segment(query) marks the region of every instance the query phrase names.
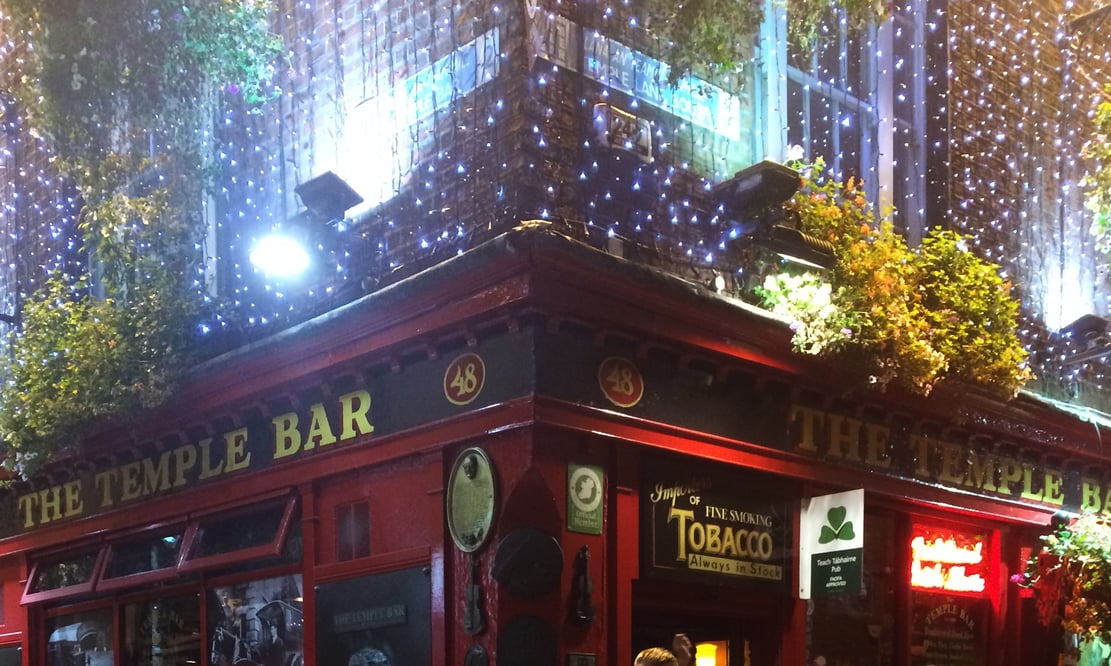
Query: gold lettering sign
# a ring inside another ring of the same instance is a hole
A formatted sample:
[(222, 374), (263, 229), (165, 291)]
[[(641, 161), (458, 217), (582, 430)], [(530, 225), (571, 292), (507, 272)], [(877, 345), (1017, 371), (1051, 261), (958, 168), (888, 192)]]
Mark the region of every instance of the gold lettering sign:
[[(997, 495), (1057, 507), (1064, 506), (1063, 470), (1047, 465), (1037, 466), (1008, 455), (912, 431), (903, 441), (894, 442), (892, 430), (888, 426), (796, 404), (791, 406), (790, 417), (794, 435), (791, 445), (795, 450), (829, 460), (847, 462), (878, 470), (891, 470), (896, 446), (907, 446), (913, 462), (907, 471), (916, 478), (976, 492)], [(1097, 480), (1083, 477), (1082, 510), (1111, 514), (1111, 491), (1105, 492)]]
[(16, 499), (23, 529), (40, 527), (61, 519), (73, 518), (106, 510), (170, 491), (194, 483), (207, 481), (250, 469), (254, 461), (252, 451), (272, 452), (271, 460), (291, 459), (319, 447), (349, 442), (375, 432), (369, 416), (371, 397), (367, 390), (358, 390), (338, 397), (335, 406), (339, 417), (333, 422), (323, 403), (313, 404), (305, 413), (289, 412), (272, 419), (271, 440), (266, 447), (253, 447), (247, 427), (237, 427), (219, 435), (184, 444), (160, 453), (97, 471), (89, 477), (78, 479), (21, 495)]

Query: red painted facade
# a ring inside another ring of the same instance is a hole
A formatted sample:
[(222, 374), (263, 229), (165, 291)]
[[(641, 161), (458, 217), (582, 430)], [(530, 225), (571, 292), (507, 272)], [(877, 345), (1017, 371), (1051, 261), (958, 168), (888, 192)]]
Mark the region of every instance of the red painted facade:
[[(1034, 623), (1032, 605), (1007, 578), (1019, 570), (1021, 548), (1034, 546), (1055, 512), (1053, 482), (1059, 469), (1065, 505), (1088, 483), (1106, 485), (1107, 457), (1098, 453), (1098, 429), (1025, 398), (1005, 404), (956, 389), (927, 399), (873, 392), (848, 370), (793, 356), (786, 327), (694, 284), (621, 261), (544, 229), (517, 230), (336, 312), (204, 366), (175, 403), (131, 429), (106, 430), (83, 443), (83, 453), (37, 486), (7, 489), (6, 502), (82, 481), (81, 510), (49, 509), (17, 510), (0, 545), (3, 594), (0, 642), (21, 647), (23, 664), (61, 663), (48, 646), (70, 619), (97, 613), (114, 621), (97, 653), (117, 663), (160, 663), (151, 656), (131, 658), (137, 614), (151, 618), (149, 599), (196, 599), (196, 618), (185, 601), (179, 622), (197, 624), (196, 648), (203, 663), (217, 663), (213, 595), (258, 580), (296, 579), (299, 592), (275, 592), (286, 604), (285, 646), (301, 635), (300, 652), (283, 663), (328, 664), (349, 636), (377, 633), (395, 641), (394, 655), (437, 666), (478, 662), (476, 644), (493, 664), (630, 664), (635, 650), (685, 631), (697, 640), (728, 640), (729, 664), (804, 664), (820, 654), (830, 663), (919, 664), (938, 657), (938, 631), (967, 636), (945, 648), (947, 663), (1036, 664), (1057, 653), (1058, 637)], [(713, 489), (745, 511), (768, 504), (784, 577), (771, 582), (688, 571), (679, 577), (654, 569), (647, 552), (660, 546), (645, 515), (656, 477), (725, 479)], [(186, 553), (151, 584), (111, 585), (105, 564), (88, 591), (23, 597), (34, 567), (79, 552), (117, 553), (136, 538), (178, 528), (201, 544), (224, 516), (293, 498), (291, 536), (248, 559), (232, 546), (212, 559)], [(865, 500), (864, 590), (850, 599), (798, 599), (799, 506), (804, 498), (863, 487)], [(911, 538), (919, 524), (982, 540), (987, 555), (985, 592), (938, 597), (910, 588)], [(468, 447), (480, 448), (489, 457), (496, 488), (488, 540), (470, 554), (452, 540), (444, 513), (455, 458)], [(569, 469), (585, 465), (602, 470), (602, 533), (569, 529)], [(243, 450), (222, 454), (225, 473), (203, 478), (198, 465), (160, 478), (158, 460), (182, 467), (209, 436), (218, 444), (242, 429)], [(939, 435), (928, 464), (910, 452), (904, 469), (867, 447), (885, 432), (891, 459), (906, 424)], [(950, 481), (955, 446), (1003, 475), (1017, 469), (1009, 497), (998, 482), (971, 488)], [(640, 373), (623, 405), (612, 401), (596, 361), (619, 357)], [(135, 499), (95, 509), (98, 472), (118, 468), (123, 497), (133, 469)], [(485, 371), (461, 390), (477, 394), (467, 402), (446, 390), (463, 353), (481, 357)], [(277, 457), (274, 433), (295, 414), (306, 445), (294, 455)], [(820, 430), (811, 448), (801, 426), (806, 415), (843, 430)], [(464, 620), (477, 602), (485, 627), (470, 635)], [(358, 391), (369, 395), (368, 430), (359, 423)], [(273, 646), (248, 631), (240, 641)], [(389, 575), (401, 572), (407, 582), (394, 589)]]

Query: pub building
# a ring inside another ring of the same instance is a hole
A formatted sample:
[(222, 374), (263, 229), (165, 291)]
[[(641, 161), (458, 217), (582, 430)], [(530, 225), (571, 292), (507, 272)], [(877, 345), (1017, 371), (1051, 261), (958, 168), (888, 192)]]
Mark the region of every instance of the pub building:
[(830, 664), (1046, 664), (1061, 651), (1061, 635), (1037, 624), (1033, 600), (1009, 582), (1059, 512), (1107, 511), (1111, 492), (1107, 456), (1092, 454), (1101, 429), (1025, 396), (1003, 403), (970, 389), (919, 397), (868, 388), (854, 370), (794, 354), (786, 324), (698, 284), (618, 258), (532, 222), (334, 312), (205, 364), (173, 403), (129, 431), (106, 431), (86, 443), (86, 454), (2, 495), (3, 663), (54, 664), (564, 665), (631, 664), (635, 652), (686, 632), (697, 645), (699, 665), (802, 664), (821, 656)]
[[(370, 3), (278, 0), (272, 18), (292, 62), (272, 105), (251, 113), (213, 114), (219, 178), (210, 227), (219, 295), (242, 305), (244, 320), (285, 320), (199, 364), (170, 402), (128, 423), (82, 432), (73, 456), (0, 491), (0, 663), (34, 666), (631, 666), (635, 653), (685, 632), (697, 646), (697, 666), (1017, 665), (1057, 663), (1067, 637), (1038, 623), (1035, 599), (1011, 581), (1057, 520), (1081, 511), (1111, 513), (1111, 456), (1101, 422), (1032, 390), (1006, 402), (970, 386), (942, 385), (926, 396), (872, 386), (862, 368), (796, 353), (788, 323), (714, 283), (736, 280), (756, 234), (780, 227), (769, 213), (796, 191), (798, 174), (774, 197), (758, 171), (754, 189), (733, 176), (797, 143), (845, 176), (863, 175), (869, 202), (894, 205), (911, 247), (935, 224), (976, 235), (976, 248), (1001, 247), (1011, 278), (1035, 295), (1057, 293), (1033, 280), (1062, 275), (1061, 295), (1080, 290), (1052, 259), (1072, 257), (1059, 209), (1075, 203), (1074, 127), (1046, 139), (1066, 115), (1062, 76), (1083, 90), (1090, 72), (1060, 50), (1104, 41), (1061, 38), (1065, 3), (887, 3), (892, 15), (859, 40), (839, 21), (830, 44), (803, 58), (786, 43), (783, 2), (769, 2), (745, 63), (729, 76), (669, 78), (635, 3), (398, 0)], [(7, 118), (0, 136), (0, 166), (25, 195), (12, 225), (43, 221), (39, 237), (23, 226), (0, 238), (22, 243), (32, 275), (0, 283), (30, 292), (58, 227), (34, 196), (56, 199), (47, 161)], [(299, 291), (249, 269), (248, 244), (288, 212), (288, 222), (311, 220), (341, 260)], [(354, 189), (314, 207), (306, 190), (338, 180)], [(0, 48), (0, 72), (19, 59)]]

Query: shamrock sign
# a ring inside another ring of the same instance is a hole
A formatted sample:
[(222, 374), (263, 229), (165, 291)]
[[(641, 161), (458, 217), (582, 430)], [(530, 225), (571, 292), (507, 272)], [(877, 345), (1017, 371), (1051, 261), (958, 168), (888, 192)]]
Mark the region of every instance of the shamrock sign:
[(846, 506), (836, 506), (830, 508), (827, 513), (827, 521), (829, 522), (821, 527), (819, 539), (819, 544), (827, 544), (837, 540), (852, 541), (855, 537), (855, 533), (852, 521), (846, 521), (847, 511)]
[(864, 533), (865, 527), (863, 488), (804, 499), (800, 517), (799, 599), (841, 594), (856, 594), (862, 590)]

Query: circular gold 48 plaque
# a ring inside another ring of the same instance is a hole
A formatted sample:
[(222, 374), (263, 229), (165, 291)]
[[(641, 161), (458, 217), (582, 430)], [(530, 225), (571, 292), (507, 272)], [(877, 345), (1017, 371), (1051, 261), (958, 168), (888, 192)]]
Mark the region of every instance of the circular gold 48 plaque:
[(472, 446), (462, 451), (455, 460), (449, 477), (446, 495), (446, 517), (451, 537), (456, 546), (464, 552), (475, 552), (489, 540), (495, 506), (495, 482), (493, 466), (484, 450)]

